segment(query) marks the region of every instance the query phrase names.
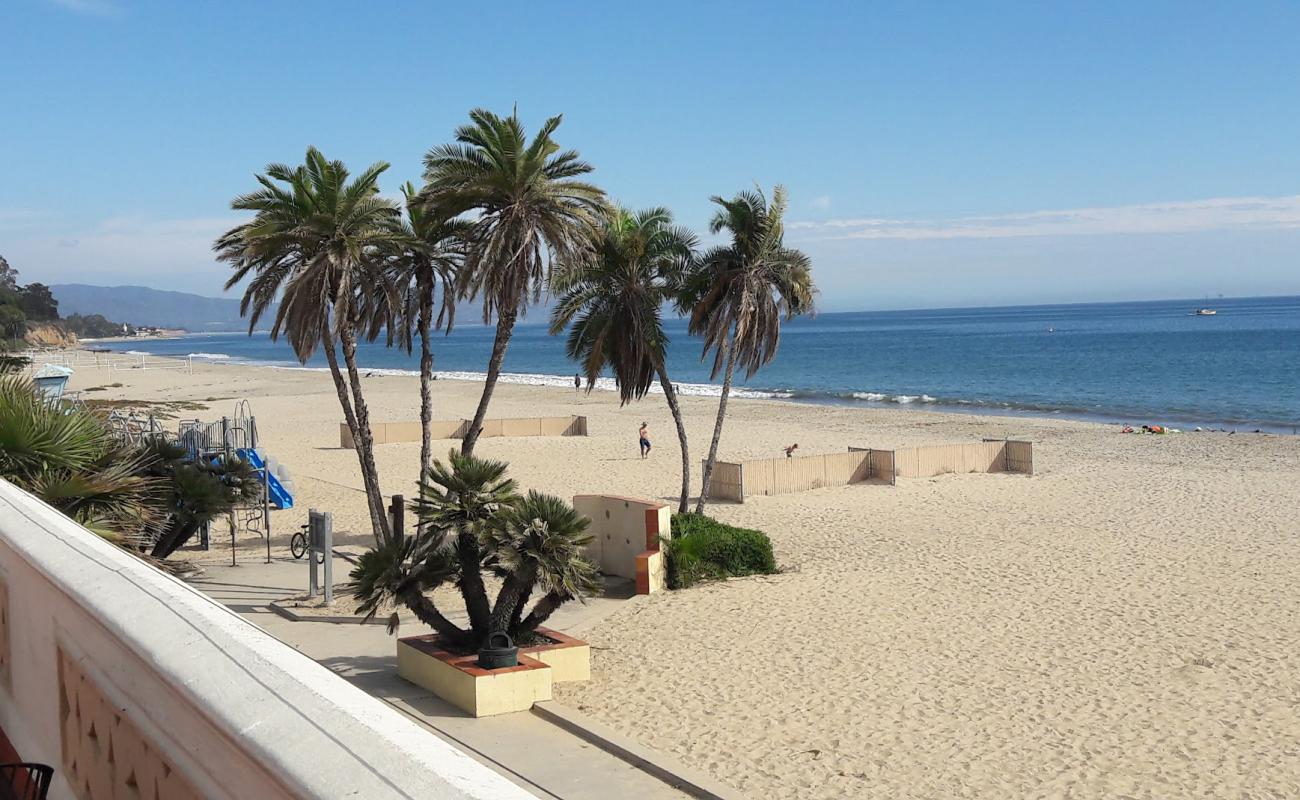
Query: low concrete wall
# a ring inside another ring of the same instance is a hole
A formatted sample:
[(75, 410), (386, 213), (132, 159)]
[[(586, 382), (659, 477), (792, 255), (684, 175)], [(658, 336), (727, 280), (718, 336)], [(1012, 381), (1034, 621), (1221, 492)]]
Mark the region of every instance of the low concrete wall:
[(130, 797), (154, 800), (201, 798), (523, 798), (532, 796), (397, 712), (193, 589), (100, 539), (31, 496), (0, 480), (0, 660), (0, 728), (23, 759), (54, 765), (57, 773), (50, 797), (57, 799)]
[(985, 440), (978, 442), (925, 446), (895, 450), (849, 447), (846, 453), (755, 460), (742, 462), (717, 462), (709, 488), (709, 498), (743, 502), (747, 496), (780, 494), (804, 491), (816, 488), (868, 482), (895, 483), (898, 477), (910, 478), (927, 477), (949, 473), (988, 472), (1015, 472), (1033, 475), (1032, 443), (1023, 441)]
[(671, 510), (668, 505), (655, 501), (608, 495), (578, 495), (573, 498), (574, 509), (591, 519), (592, 542), (588, 547), (588, 554), (603, 573), (635, 580), (638, 594), (652, 593), (666, 588), (666, 567), (660, 547), (660, 538), (670, 535)]
[[(586, 416), (514, 418), (485, 420), (479, 438), (538, 436), (586, 436), (588, 429)], [(420, 422), (403, 421), (399, 422), (371, 422), (371, 433), (375, 444), (420, 441), (422, 436)], [(431, 423), (432, 438), (436, 440), (451, 439), (463, 439), (468, 432), (472, 420), (438, 420)], [(354, 449), (354, 441), (346, 423), (340, 423), (340, 447)]]

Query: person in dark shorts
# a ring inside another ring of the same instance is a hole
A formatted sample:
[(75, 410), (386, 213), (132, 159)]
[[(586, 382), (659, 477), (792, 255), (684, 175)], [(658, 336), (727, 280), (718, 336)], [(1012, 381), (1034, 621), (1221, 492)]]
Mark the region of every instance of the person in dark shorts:
[(651, 449), (651, 444), (648, 433), (648, 425), (644, 420), (639, 430), (639, 443), (641, 455), (643, 459), (647, 457)]
[(581, 386), (581, 378), (579, 373), (575, 373), (574, 379), (574, 383), (575, 391), (580, 390)]

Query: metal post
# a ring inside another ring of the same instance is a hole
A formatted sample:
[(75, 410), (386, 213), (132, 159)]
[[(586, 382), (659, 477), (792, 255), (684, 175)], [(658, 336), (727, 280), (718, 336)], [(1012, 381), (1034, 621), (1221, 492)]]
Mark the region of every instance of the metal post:
[(324, 566), (324, 601), (327, 606), (333, 602), (332, 551), (332, 513), (324, 512), (322, 523), (322, 543)]
[(269, 465), (263, 460), (263, 467), (262, 471), (263, 475), (263, 521), (264, 533), (266, 540), (266, 563), (270, 564), (272, 560), (271, 555), (271, 534), (270, 511), (269, 488)]
[(308, 599), (315, 597), (318, 584), (317, 565), (315, 550), (319, 535), (320, 516), (315, 509), (309, 509), (308, 549), (309, 571), (309, 584)]
[(404, 533), (404, 497), (400, 494), (396, 494), (392, 496), (390, 508), (390, 522), (392, 533), (395, 538), (400, 538)]

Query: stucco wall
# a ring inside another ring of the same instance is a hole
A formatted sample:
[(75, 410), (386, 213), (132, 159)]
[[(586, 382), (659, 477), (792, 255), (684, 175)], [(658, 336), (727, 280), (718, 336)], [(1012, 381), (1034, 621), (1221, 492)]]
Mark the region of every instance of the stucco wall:
[(654, 501), (610, 495), (578, 495), (573, 498), (574, 509), (593, 520), (590, 529), (594, 538), (587, 552), (604, 573), (637, 581), (638, 593), (649, 593), (664, 588), (664, 569), (659, 538), (669, 536), (671, 511), (668, 505)]
[[(0, 727), (24, 759), (51, 764), (58, 770), (51, 798), (139, 796), (147, 799), (194, 796), (214, 798), (362, 797), (367, 798), (523, 798), (532, 796), (397, 712), (198, 592), (102, 540), (10, 484), (0, 480), (0, 578), (6, 598), (8, 686), (0, 684)], [(112, 760), (106, 757), (109, 742), (115, 743)], [(129, 782), (134, 793), (119, 792)]]

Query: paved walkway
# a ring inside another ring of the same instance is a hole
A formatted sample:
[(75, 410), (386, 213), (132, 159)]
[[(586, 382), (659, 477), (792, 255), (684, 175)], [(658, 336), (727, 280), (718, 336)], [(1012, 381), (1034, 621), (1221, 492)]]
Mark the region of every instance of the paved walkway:
[[(308, 567), (306, 561), (278, 560), (270, 564), (252, 563), (239, 566), (207, 566), (206, 573), (189, 583), (369, 693), (384, 700), (436, 733), (541, 797), (569, 800), (605, 800), (611, 797), (642, 798), (684, 798), (688, 795), (548, 722), (526, 712), (479, 719), (472, 718), (428, 692), (397, 677), (394, 639), (386, 634), (384, 626), (289, 621), (270, 610), (269, 602), (306, 591)], [(616, 596), (565, 606), (552, 617), (553, 626), (567, 632), (581, 632), (622, 604), (636, 600), (620, 599)], [(336, 575), (346, 575), (347, 563), (339, 559), (334, 564)]]

